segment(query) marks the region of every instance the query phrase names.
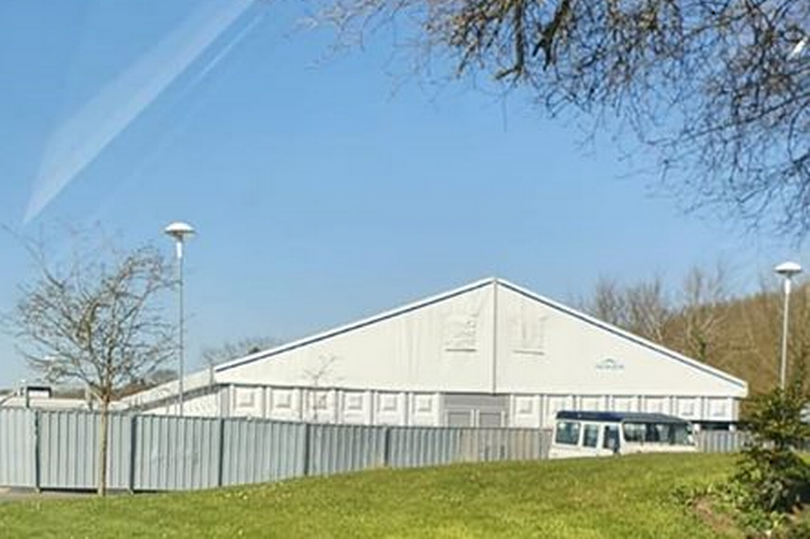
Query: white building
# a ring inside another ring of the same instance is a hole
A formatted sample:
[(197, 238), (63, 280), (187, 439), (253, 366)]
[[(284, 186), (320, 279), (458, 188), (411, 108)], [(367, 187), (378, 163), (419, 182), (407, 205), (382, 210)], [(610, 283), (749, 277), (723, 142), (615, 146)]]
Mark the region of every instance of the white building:
[[(558, 409), (662, 412), (709, 424), (727, 424), (737, 420), (740, 400), (748, 394), (746, 382), (505, 281), (488, 279), (369, 318), (285, 345), (237, 359), (185, 378), (185, 415), (257, 417), (284, 420), (357, 424), (549, 427)], [(150, 413), (177, 414), (177, 383), (170, 383), (131, 397), (127, 403)]]

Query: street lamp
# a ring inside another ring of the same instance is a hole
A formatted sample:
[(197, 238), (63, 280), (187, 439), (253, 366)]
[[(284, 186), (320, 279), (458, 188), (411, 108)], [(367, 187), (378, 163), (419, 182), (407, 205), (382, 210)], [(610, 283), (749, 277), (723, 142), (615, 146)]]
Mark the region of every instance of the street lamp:
[(177, 266), (179, 289), (179, 373), (178, 394), (179, 414), (182, 418), (184, 414), (184, 277), (183, 266), (184, 244), (186, 240), (192, 238), (196, 233), (193, 227), (187, 223), (183, 222), (173, 222), (165, 228), (164, 232), (175, 240), (177, 261)]
[(789, 319), (789, 301), (793, 276), (802, 272), (802, 268), (798, 263), (792, 262), (785, 262), (774, 267), (775, 274), (776, 273), (784, 278), (784, 296), (783, 319), (783, 325), (781, 351), (780, 376), (780, 388), (784, 389), (786, 382), (786, 366), (788, 337)]

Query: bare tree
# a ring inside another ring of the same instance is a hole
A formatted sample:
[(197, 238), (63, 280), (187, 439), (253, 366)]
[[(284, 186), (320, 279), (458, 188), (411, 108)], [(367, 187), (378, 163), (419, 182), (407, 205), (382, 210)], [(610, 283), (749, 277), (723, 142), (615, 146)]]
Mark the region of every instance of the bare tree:
[(800, 235), (810, 230), (810, 46), (810, 3), (805, 0), (640, 0), (636, 1), (518, 0), (321, 0), (321, 14), (314, 19), (336, 25), (342, 38), (353, 42), (373, 30), (402, 21), (396, 28), (400, 41), (416, 45), (418, 59), (433, 73), (431, 58), (449, 59), (457, 75), (483, 73), (511, 88), (524, 87), (552, 114), (565, 110), (592, 115), (598, 122), (615, 114), (644, 142), (659, 150), (659, 165), (666, 183), (682, 194), (686, 203), (717, 203), (735, 208), (751, 224), (767, 223)]
[(591, 314), (600, 320), (619, 327), (628, 327), (627, 310), (627, 299), (623, 289), (616, 280), (603, 276), (600, 277), (595, 286), (592, 299), (583, 303), (583, 308)]
[(100, 431), (98, 453), (98, 493), (103, 496), (106, 492), (109, 413), (110, 404), (127, 385), (144, 379), (156, 371), (175, 351), (174, 327), (164, 318), (160, 295), (174, 286), (171, 267), (156, 249), (145, 247), (122, 253), (108, 247), (99, 249), (96, 245), (81, 248), (86, 243), (77, 239), (77, 248), (67, 265), (56, 264), (47, 259), (41, 243), (26, 242), (35, 261), (39, 275), (33, 282), (22, 287), (21, 295), (10, 321), (21, 351), (31, 367), (52, 383), (77, 382), (88, 387), (100, 405)]
[(603, 277), (597, 282), (591, 301), (585, 303), (585, 309), (599, 319), (622, 328), (658, 343), (664, 344), (666, 337), (666, 329), (673, 315), (673, 310), (666, 295), (660, 278), (656, 277), (631, 286), (624, 286), (611, 279)]
[(691, 269), (684, 280), (681, 295), (681, 308), (678, 318), (681, 329), (676, 340), (680, 342), (676, 346), (689, 356), (704, 362), (709, 362), (711, 356), (716, 353), (723, 340), (722, 334), (723, 326), (728, 316), (728, 273), (722, 264), (718, 264), (711, 272), (696, 266)]
[[(312, 419), (315, 423), (320, 422), (320, 410), (326, 406), (325, 396), (321, 394), (321, 388), (330, 381), (334, 381), (332, 372), (335, 365), (338, 361), (338, 357), (333, 355), (323, 356), (323, 355), (318, 358), (318, 365), (310, 369), (305, 369), (303, 375), (310, 387), (311, 405), (314, 412)], [(314, 399), (312, 396), (314, 390)]]
[(641, 336), (660, 344), (665, 344), (666, 338), (665, 334), (666, 328), (673, 315), (672, 308), (666, 295), (660, 277), (655, 277), (651, 279), (630, 287), (626, 291), (628, 314), (628, 329)]
[(273, 348), (284, 343), (283, 339), (268, 337), (247, 337), (234, 342), (228, 342), (216, 347), (209, 347), (203, 351), (202, 356), (207, 365), (214, 366), (220, 363)]

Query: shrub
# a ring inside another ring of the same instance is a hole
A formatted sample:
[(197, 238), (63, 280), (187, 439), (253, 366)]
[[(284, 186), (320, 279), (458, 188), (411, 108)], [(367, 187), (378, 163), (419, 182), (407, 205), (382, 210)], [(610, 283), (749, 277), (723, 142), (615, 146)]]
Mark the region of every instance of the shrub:
[(810, 484), (810, 469), (797, 452), (810, 433), (809, 426), (802, 422), (802, 412), (808, 402), (801, 375), (785, 389), (777, 388), (753, 399), (747, 423), (752, 438), (743, 451), (729, 489), (734, 496), (734, 502), (747, 524), (757, 529), (773, 529), (786, 519), (787, 515), (798, 508), (807, 497)]

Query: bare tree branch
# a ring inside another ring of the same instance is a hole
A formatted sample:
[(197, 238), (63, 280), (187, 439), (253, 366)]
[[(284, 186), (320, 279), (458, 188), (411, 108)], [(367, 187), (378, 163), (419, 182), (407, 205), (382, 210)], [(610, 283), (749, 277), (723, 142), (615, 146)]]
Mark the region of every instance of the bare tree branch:
[(417, 56), (449, 59), (457, 76), (485, 73), (510, 88), (527, 87), (541, 106), (553, 115), (564, 109), (604, 118), (608, 112), (622, 118), (643, 143), (656, 148), (662, 178), (688, 208), (709, 206), (730, 207), (751, 226), (767, 225), (799, 238), (810, 230), (810, 54), (797, 45), (810, 37), (810, 2), (800, 0), (321, 0), (318, 20), (337, 27), (341, 41), (356, 43), (365, 35), (402, 19), (411, 30)]

